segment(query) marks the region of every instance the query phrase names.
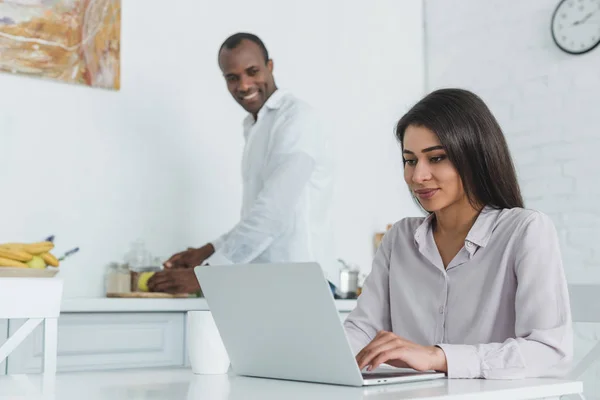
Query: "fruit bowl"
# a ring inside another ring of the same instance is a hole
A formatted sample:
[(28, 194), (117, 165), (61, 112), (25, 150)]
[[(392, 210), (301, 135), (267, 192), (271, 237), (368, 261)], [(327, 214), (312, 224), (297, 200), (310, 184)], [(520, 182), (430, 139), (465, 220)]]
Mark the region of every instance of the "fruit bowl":
[(54, 243), (48, 240), (43, 242), (27, 243), (8, 243), (0, 244), (0, 278), (15, 277), (33, 278), (38, 277), (54, 277), (58, 272), (58, 268), (60, 261), (50, 252), (54, 247)]

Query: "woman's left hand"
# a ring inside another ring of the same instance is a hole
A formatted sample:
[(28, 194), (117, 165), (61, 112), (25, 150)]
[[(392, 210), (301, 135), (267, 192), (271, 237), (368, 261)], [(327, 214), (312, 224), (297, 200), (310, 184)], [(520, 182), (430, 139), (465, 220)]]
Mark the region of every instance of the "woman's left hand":
[(366, 367), (370, 371), (376, 368), (383, 363), (402, 368), (411, 368), (420, 371), (434, 370), (441, 372), (447, 372), (447, 363), (445, 354), (441, 348), (434, 346), (423, 346), (409, 341), (398, 336), (393, 333), (384, 331), (380, 331), (372, 341), (356, 355), (356, 360), (361, 370)]

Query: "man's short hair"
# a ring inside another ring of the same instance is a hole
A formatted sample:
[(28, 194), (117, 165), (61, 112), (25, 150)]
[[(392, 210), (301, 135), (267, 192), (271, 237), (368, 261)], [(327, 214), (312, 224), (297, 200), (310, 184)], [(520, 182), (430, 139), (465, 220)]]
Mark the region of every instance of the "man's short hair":
[(224, 48), (231, 50), (239, 46), (243, 40), (248, 40), (253, 42), (257, 44), (261, 50), (266, 64), (269, 59), (269, 55), (265, 45), (259, 37), (250, 33), (240, 32), (232, 35), (225, 40), (221, 46), (219, 50), (219, 55)]

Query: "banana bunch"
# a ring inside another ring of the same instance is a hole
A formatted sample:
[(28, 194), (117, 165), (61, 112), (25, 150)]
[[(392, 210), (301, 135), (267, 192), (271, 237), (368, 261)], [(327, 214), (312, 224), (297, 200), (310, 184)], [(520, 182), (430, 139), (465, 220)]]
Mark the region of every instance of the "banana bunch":
[(43, 269), (48, 266), (59, 267), (59, 261), (50, 251), (54, 248), (54, 244), (48, 240), (43, 242), (27, 243), (10, 243), (0, 244), (0, 267), (32, 268)]

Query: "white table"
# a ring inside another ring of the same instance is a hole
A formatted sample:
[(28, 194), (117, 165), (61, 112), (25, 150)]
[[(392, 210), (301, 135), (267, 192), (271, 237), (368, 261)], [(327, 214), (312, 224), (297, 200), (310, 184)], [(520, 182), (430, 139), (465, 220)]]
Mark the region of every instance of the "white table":
[(4, 343), (0, 342), (0, 364), (34, 331), (39, 324), (44, 324), (43, 348), (43, 368), (44, 372), (51, 375), (57, 372), (57, 345), (58, 341), (57, 327), (63, 288), (63, 279), (55, 278), (0, 277), (0, 319), (26, 319), (25, 323), (9, 337)]
[(0, 399), (97, 400), (185, 399), (194, 400), (294, 400), (306, 399), (313, 400), (381, 400), (404, 399), (435, 400), (491, 400), (557, 398), (562, 395), (579, 393), (583, 391), (582, 382), (552, 379), (543, 379), (503, 381), (469, 380), (441, 380), (404, 384), (388, 385), (366, 388), (359, 388), (243, 377), (232, 374), (207, 376), (195, 375), (188, 369), (148, 369), (138, 370), (74, 373), (60, 373), (56, 375), (14, 375), (0, 376)]

